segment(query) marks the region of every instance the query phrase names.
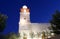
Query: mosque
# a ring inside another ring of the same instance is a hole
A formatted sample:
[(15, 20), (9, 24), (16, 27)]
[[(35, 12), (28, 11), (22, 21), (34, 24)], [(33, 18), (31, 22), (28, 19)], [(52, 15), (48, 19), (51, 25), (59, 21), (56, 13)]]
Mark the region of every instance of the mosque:
[[(30, 39), (34, 37), (34, 39), (37, 39), (37, 33), (39, 33), (40, 37), (40, 39), (41, 39), (41, 36), (42, 32), (46, 32), (44, 33), (49, 32), (51, 31), (47, 28), (50, 26), (50, 23), (31, 23), (30, 20), (30, 13), (29, 8), (25, 5), (21, 7), (23, 8), (20, 9), (20, 16), (19, 27), (19, 31), (20, 35), (21, 35), (19, 39)], [(25, 37), (27, 38), (22, 38)]]

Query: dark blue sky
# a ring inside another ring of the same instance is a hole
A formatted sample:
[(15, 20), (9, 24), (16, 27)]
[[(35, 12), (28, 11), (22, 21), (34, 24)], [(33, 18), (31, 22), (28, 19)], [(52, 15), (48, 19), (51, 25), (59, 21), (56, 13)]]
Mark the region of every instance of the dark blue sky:
[(18, 32), (18, 26), (19, 28), (18, 24), (19, 20), (19, 15), (20, 17), (19, 12), (20, 8), (24, 5), (27, 5), (28, 6), (30, 10), (30, 15), (31, 13), (30, 18), (31, 16), (31, 22), (37, 23), (38, 22), (39, 23), (44, 22), (42, 23), (46, 22), (50, 22), (48, 21), (51, 20), (52, 16), (53, 13), (54, 15), (55, 10), (59, 10), (60, 12), (60, 0), (0, 0), (0, 12), (2, 12), (2, 13), (7, 15), (8, 16), (6, 28), (4, 31), (4, 33), (13, 32)]

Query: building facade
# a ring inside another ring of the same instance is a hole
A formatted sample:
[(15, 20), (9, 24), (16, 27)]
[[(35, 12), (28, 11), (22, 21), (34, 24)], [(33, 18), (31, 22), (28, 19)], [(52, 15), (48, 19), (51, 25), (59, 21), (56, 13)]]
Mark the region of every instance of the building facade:
[[(40, 33), (41, 34), (44, 31), (45, 32), (47, 31), (50, 32), (50, 30), (48, 28), (51, 25), (49, 23), (32, 23), (30, 22), (30, 12), (28, 8), (25, 4), (23, 7), (20, 9), (19, 33), (20, 33), (21, 37), (19, 38), (23, 39), (25, 38), (28, 39), (32, 37), (33, 38), (33, 36), (36, 37), (38, 36), (36, 35), (37, 33)], [(33, 34), (35, 34), (33, 35)], [(41, 35), (40, 36), (41, 36)]]

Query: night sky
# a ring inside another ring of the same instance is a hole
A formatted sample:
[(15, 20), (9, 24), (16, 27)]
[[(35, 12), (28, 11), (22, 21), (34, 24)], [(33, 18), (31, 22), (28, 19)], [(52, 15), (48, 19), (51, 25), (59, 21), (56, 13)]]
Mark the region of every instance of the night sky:
[(53, 14), (55, 13), (55, 10), (59, 10), (60, 12), (60, 0), (0, 0), (0, 12), (8, 16), (7, 23), (6, 22), (6, 27), (3, 33), (6, 33), (4, 34), (11, 32), (16, 32), (17, 34), (18, 30), (18, 26), (19, 28), (18, 22), (19, 24), (19, 18), (20, 14), (19, 11), (20, 13), (20, 9), (23, 5), (27, 5), (30, 10), (30, 19), (32, 23), (48, 23), (49, 21), (50, 19), (51, 21), (52, 15)]

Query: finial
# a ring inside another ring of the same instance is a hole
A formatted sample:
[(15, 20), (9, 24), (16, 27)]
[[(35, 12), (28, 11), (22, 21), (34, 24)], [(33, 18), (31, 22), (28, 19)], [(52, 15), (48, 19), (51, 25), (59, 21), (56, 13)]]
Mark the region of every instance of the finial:
[(27, 9), (27, 6), (25, 5), (22, 7)]

